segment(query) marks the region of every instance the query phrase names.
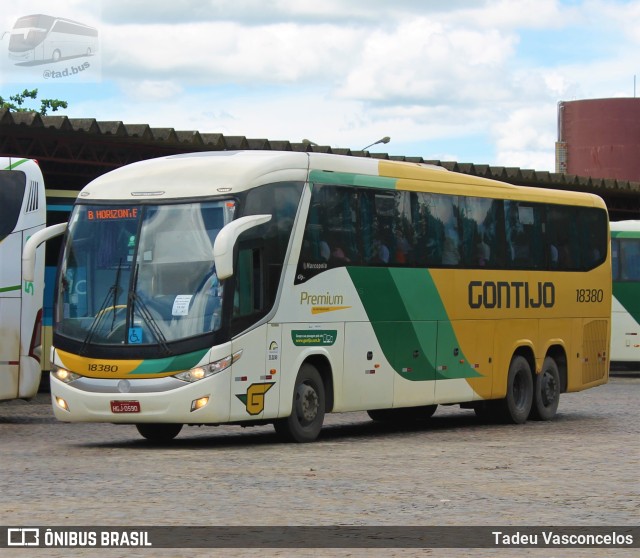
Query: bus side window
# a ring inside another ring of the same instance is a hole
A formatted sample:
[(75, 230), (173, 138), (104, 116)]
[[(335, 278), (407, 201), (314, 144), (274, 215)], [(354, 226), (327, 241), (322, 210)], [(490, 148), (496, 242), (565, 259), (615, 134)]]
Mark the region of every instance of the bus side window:
[(607, 252), (606, 240), (607, 214), (603, 211), (590, 208), (579, 208), (579, 235), (581, 247), (581, 255), (582, 269), (587, 270), (592, 269), (604, 262)]
[(237, 268), (235, 275), (235, 292), (233, 308), (233, 317), (238, 318), (260, 312), (264, 309), (264, 301), (263, 290), (260, 286), (264, 284), (263, 278), (262, 251), (257, 248), (244, 248), (239, 250)]
[(442, 250), (444, 238), (444, 227), (440, 220), (436, 217), (435, 212), (434, 200), (435, 194), (423, 193), (416, 193), (413, 202), (414, 205), (413, 210), (414, 215), (413, 220), (416, 225), (415, 244), (415, 251), (416, 265), (420, 267), (426, 267), (432, 265), (436, 266), (442, 264)]
[(549, 205), (547, 209), (547, 245), (550, 261), (550, 268), (563, 271), (573, 271), (581, 268), (581, 256), (578, 220), (578, 216), (574, 207)]
[(614, 282), (620, 280), (620, 260), (619, 256), (620, 252), (620, 241), (617, 239), (611, 239), (611, 246), (612, 278)]
[(488, 198), (466, 197), (460, 197), (460, 210), (463, 234), (463, 243), (464, 263), (466, 267), (488, 268), (495, 264), (497, 257), (496, 226), (496, 206), (493, 200)]
[(393, 240), (393, 248), (391, 256), (392, 261), (397, 265), (407, 267), (413, 267), (415, 260), (414, 244), (415, 240), (413, 220), (412, 218), (410, 193), (402, 191), (395, 191), (394, 196), (395, 200)]
[(431, 213), (434, 219), (433, 227), (429, 231), (429, 241), (434, 240), (437, 244), (436, 252), (442, 260), (438, 262), (433, 261), (427, 262), (431, 265), (456, 266), (460, 265), (462, 248), (461, 241), (461, 235), (459, 227), (459, 197), (454, 195), (433, 194), (431, 197)]
[(506, 256), (509, 269), (543, 269), (546, 265), (545, 245), (543, 241), (544, 219), (545, 212), (543, 204), (526, 203), (504, 200), (505, 216)]
[(373, 201), (374, 209), (374, 215), (372, 219), (374, 225), (372, 258), (369, 261), (371, 265), (378, 266), (386, 266), (392, 261), (395, 254), (395, 240), (393, 234), (393, 220), (395, 208), (395, 201), (392, 192), (375, 192)]
[(640, 242), (636, 239), (623, 239), (620, 241), (622, 274), (620, 279), (630, 281), (636, 281), (640, 280)]

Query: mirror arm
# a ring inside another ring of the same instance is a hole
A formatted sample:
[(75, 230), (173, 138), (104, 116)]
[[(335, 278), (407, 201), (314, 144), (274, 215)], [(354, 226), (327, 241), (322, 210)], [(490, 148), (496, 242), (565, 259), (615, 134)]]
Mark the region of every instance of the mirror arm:
[(23, 249), (22, 258), (22, 275), (23, 281), (34, 282), (35, 268), (36, 250), (40, 245), (48, 240), (64, 233), (67, 227), (67, 223), (61, 223), (47, 227), (36, 232), (28, 238)]

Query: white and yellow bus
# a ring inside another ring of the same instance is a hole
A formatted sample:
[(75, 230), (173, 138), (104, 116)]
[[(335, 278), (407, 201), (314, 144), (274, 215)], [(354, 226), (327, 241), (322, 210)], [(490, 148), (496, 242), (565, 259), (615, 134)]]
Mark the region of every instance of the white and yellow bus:
[(51, 388), (54, 413), (59, 420), (135, 424), (144, 438), (159, 441), (175, 438), (183, 424), (272, 424), (285, 439), (308, 443), (319, 435), (326, 412), (367, 411), (374, 420), (411, 421), (429, 418), (439, 405), (459, 404), (483, 417), (500, 418), (512, 423), (554, 418), (561, 393), (577, 391), (607, 383), (611, 304), (611, 270), (607, 211), (601, 198), (593, 195), (520, 187), (451, 172), (435, 166), (312, 153), (253, 151), (179, 155), (132, 164), (99, 177), (81, 190), (70, 218), (56, 283)]
[(618, 372), (640, 372), (640, 220), (630, 220), (611, 223), (612, 268), (613, 284), (612, 313), (611, 363), (611, 370)]
[(34, 256), (34, 270), (36, 281), (25, 282), (23, 288), (21, 280), (21, 258), (23, 247), (29, 237), (44, 229), (46, 218), (45, 187), (40, 168), (34, 160), (17, 157), (0, 157), (0, 400), (22, 398), (27, 399), (36, 395), (41, 379), (41, 336), (44, 266), (44, 253), (41, 249)]

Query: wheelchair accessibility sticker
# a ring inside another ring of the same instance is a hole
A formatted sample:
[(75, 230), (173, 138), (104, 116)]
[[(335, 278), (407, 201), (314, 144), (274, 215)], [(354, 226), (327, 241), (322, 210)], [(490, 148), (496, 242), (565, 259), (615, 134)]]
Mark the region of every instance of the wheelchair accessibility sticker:
[(142, 344), (142, 336), (143, 336), (141, 327), (130, 327), (128, 333), (128, 344)]

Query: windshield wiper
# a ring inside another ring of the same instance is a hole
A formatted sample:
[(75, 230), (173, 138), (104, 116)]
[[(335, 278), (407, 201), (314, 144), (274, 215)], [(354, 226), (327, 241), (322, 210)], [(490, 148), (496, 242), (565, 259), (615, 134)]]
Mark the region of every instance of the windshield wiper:
[(103, 301), (89, 328), (80, 348), (78, 352), (82, 355), (86, 353), (87, 347), (105, 316), (111, 296), (113, 296), (113, 303), (111, 307), (113, 310), (113, 317), (111, 329), (110, 331), (112, 331), (115, 325), (115, 318), (122, 262), (122, 258), (120, 258), (116, 272), (116, 278), (114, 284), (109, 288)]
[(133, 324), (134, 312), (134, 305), (137, 305), (138, 312), (146, 324), (161, 348), (165, 354), (172, 356), (173, 352), (169, 347), (166, 338), (157, 324), (143, 299), (136, 293), (138, 276), (139, 264), (136, 264), (134, 275), (133, 285), (128, 294), (128, 303), (130, 311), (130, 325)]
[(112, 324), (109, 332), (110, 334), (115, 326), (116, 313), (118, 294), (118, 289), (121, 273), (122, 259), (120, 257), (118, 267), (116, 271), (116, 276), (114, 285), (112, 286), (113, 292), (113, 303), (112, 307), (113, 309), (112, 314), (113, 318), (112, 319)]

